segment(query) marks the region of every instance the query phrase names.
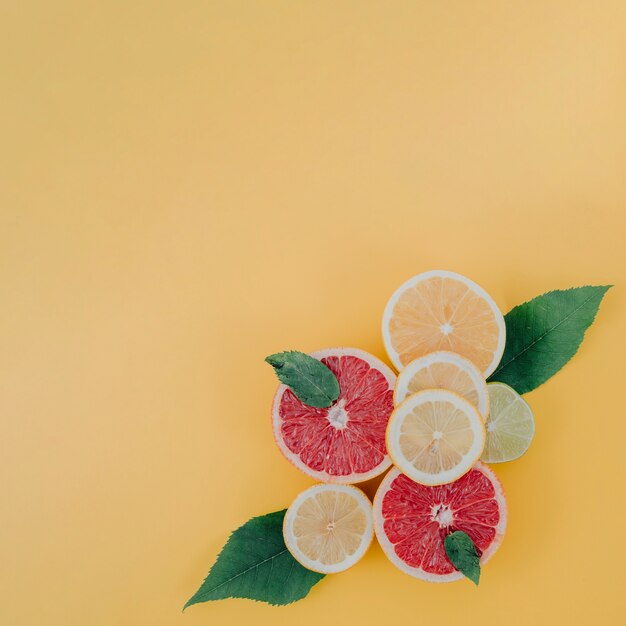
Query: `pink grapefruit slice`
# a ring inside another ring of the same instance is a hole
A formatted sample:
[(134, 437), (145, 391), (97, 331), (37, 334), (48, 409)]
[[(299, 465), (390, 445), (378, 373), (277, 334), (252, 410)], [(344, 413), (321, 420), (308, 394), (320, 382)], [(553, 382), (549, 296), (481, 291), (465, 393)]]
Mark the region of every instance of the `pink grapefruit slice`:
[(354, 348), (333, 348), (311, 353), (313, 357), (320, 359), (337, 377), (340, 388), (340, 396), (329, 408), (317, 408), (306, 405), (285, 385), (280, 385), (274, 399), (272, 415), (274, 436), (285, 457), (303, 472), (319, 481), (334, 483), (353, 483), (367, 480), (384, 472), (392, 464), (385, 447), (386, 428), (393, 409), (393, 391), (396, 377), (388, 366), (369, 353)]
[(392, 563), (404, 572), (414, 577), (432, 582), (450, 582), (464, 578), (463, 574), (454, 568), (447, 556), (444, 545), (445, 536), (458, 529), (468, 534), (479, 552), (481, 565), (487, 562), (501, 544), (506, 526), (507, 512), (506, 502), (502, 488), (494, 473), (484, 464), (479, 462), (474, 468), (453, 483), (435, 487), (421, 485), (414, 482), (394, 467), (384, 478), (374, 498), (374, 523), (376, 535), (383, 550)]

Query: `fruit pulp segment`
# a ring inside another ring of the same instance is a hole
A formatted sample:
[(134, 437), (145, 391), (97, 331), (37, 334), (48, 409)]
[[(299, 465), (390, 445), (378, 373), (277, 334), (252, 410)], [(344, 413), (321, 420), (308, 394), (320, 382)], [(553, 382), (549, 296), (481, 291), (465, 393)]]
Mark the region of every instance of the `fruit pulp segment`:
[(477, 405), (479, 400), (478, 392), (469, 374), (465, 372), (455, 365), (441, 362), (442, 363), (434, 363), (417, 371), (413, 376), (408, 384), (408, 395), (427, 389), (446, 389), (457, 393), (465, 398), (474, 405)]
[(423, 280), (408, 288), (401, 294), (393, 309), (390, 332), (393, 347), (404, 366), (421, 355), (440, 350), (447, 350), (461, 354), (470, 360), (482, 371), (489, 367), (498, 346), (499, 328), (494, 312), (487, 301), (462, 281), (451, 277), (434, 276)]
[(288, 389), (283, 393), (279, 408), (281, 434), (288, 449), (299, 456), (302, 462), (312, 469), (337, 476), (368, 472), (381, 463), (386, 455), (385, 432), (389, 417), (393, 409), (393, 393), (385, 376), (362, 359), (352, 356), (330, 356), (320, 360), (337, 376), (340, 388), (339, 399), (330, 408), (316, 408), (305, 405)]
[(389, 490), (383, 497), (382, 512), (384, 520), (384, 531), (399, 558), (409, 566), (422, 569), (429, 573), (441, 575), (449, 574), (456, 570), (445, 553), (444, 540), (447, 535), (458, 530), (466, 532), (472, 540), (480, 553), (484, 552), (497, 536), (495, 528), (500, 520), (500, 512), (492, 483), (482, 472), (473, 469), (456, 481), (447, 485), (432, 487), (420, 485), (401, 474), (393, 481)]
[(399, 445), (403, 455), (414, 467), (422, 472), (434, 474), (456, 467), (471, 448), (474, 440), (473, 430), (467, 415), (451, 403), (439, 401), (440, 402), (427, 402), (417, 406), (405, 417), (400, 430)]
[(361, 544), (367, 523), (366, 515), (355, 498), (346, 493), (322, 492), (310, 497), (301, 504), (297, 511), (293, 526), (293, 531), (298, 548), (309, 558), (325, 565), (333, 565), (341, 562), (355, 553)]

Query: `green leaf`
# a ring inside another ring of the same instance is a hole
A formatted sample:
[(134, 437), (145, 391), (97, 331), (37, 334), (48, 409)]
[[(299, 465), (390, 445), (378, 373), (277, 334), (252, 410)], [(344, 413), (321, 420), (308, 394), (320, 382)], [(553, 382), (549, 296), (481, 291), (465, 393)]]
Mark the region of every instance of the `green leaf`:
[(448, 557), (456, 569), (462, 573), (478, 586), (480, 577), (480, 562), (478, 553), (472, 540), (464, 531), (454, 531), (445, 538), (444, 545)]
[(304, 598), (315, 584), (325, 576), (306, 569), (295, 560), (284, 543), (282, 529), (286, 509), (262, 516), (255, 517), (233, 532), (198, 591), (189, 599), (184, 608), (197, 603), (228, 598), (245, 598), (266, 602), (273, 605), (285, 605)]
[(583, 339), (585, 331), (593, 322), (602, 298), (611, 285), (606, 286), (588, 286), (548, 292), (514, 308), (505, 317), (507, 338), (504, 354), (497, 368), (488, 380), (506, 383), (521, 394), (531, 391), (546, 381), (563, 367), (576, 353)]
[(296, 351), (288, 351), (268, 356), (265, 360), (273, 367), (280, 381), (289, 387), (300, 400), (307, 405), (319, 408), (330, 407), (339, 396), (340, 390), (338, 381), (332, 371), (319, 360), (304, 353)]

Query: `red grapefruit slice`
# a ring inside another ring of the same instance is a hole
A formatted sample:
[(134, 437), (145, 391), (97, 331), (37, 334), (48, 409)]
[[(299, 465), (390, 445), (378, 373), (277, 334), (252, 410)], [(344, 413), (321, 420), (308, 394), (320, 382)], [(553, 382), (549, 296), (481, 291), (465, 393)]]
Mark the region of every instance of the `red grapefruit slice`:
[(461, 530), (469, 535), (481, 555), (480, 561), (482, 566), (500, 546), (506, 526), (507, 509), (502, 487), (493, 472), (484, 464), (479, 462), (472, 470), (454, 482), (445, 485), (434, 487), (417, 484), (394, 467), (383, 480), (374, 498), (374, 521), (376, 535), (383, 550), (392, 563), (404, 572), (417, 578), (433, 582), (449, 582), (462, 579), (464, 575), (456, 570), (448, 558), (444, 546), (445, 537), (453, 531)]
[(280, 384), (273, 403), (273, 429), (275, 438), (283, 454), (300, 470), (319, 481), (335, 483), (351, 483), (365, 481), (384, 472), (391, 464), (385, 445), (385, 435), (389, 417), (393, 409), (393, 390), (396, 378), (390, 368), (371, 354), (353, 348), (335, 348), (314, 352), (311, 356), (320, 359), (337, 377), (341, 392), (336, 402), (329, 408), (315, 408), (302, 403), (287, 386)]

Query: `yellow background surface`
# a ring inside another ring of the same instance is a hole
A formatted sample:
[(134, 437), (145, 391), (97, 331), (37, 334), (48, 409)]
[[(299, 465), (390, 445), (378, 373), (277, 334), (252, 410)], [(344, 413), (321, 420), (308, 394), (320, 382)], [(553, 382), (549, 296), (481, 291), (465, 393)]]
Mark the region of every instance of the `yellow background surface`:
[[(154, 626), (234, 624), (622, 624), (624, 619), (624, 520), (626, 209), (626, 8), (623, 2), (353, 1), (41, 2), (5, 0), (0, 7), (0, 473), (0, 622), (5, 626)], [(558, 376), (527, 396), (536, 416), (536, 439), (524, 459), (495, 468), (509, 496), (509, 533), (476, 590), (469, 582), (430, 586), (396, 571), (376, 545), (354, 569), (320, 582), (305, 601), (281, 609), (238, 599), (180, 609), (205, 575), (230, 531), (252, 516), (282, 508), (312, 482), (283, 459), (271, 437), (269, 409), (276, 382), (263, 357), (280, 349), (357, 346), (384, 358), (380, 329), (381, 312), (391, 292), (409, 276), (430, 268), (456, 269), (485, 286), (503, 310), (554, 287), (614, 283), (578, 355)]]

